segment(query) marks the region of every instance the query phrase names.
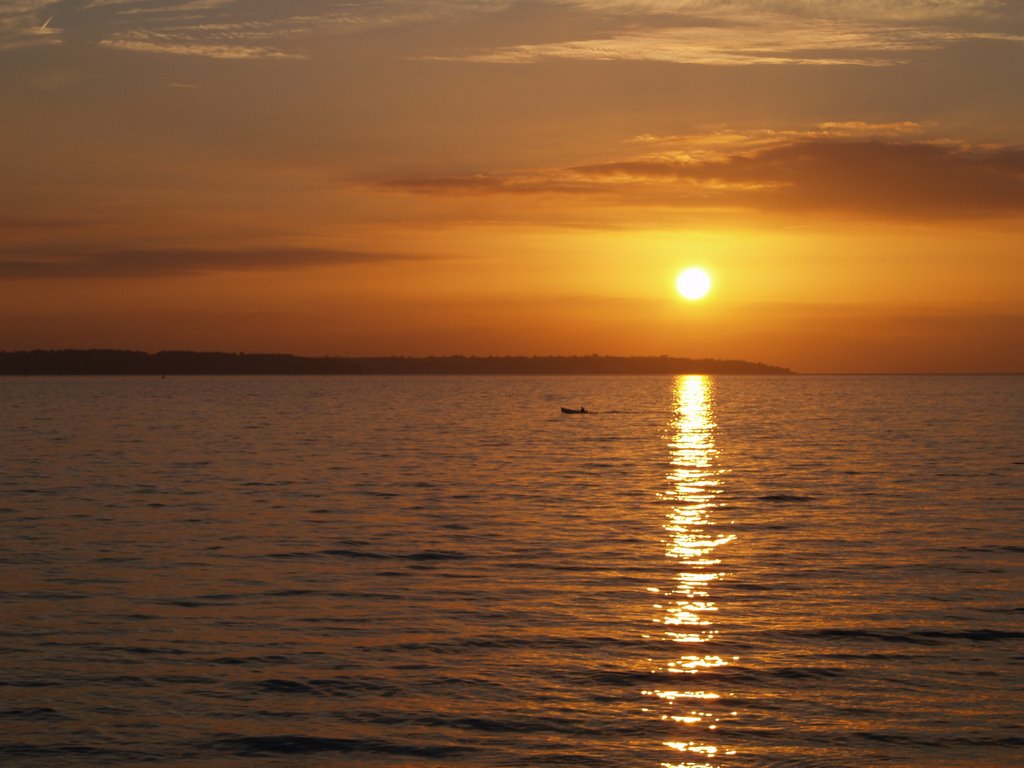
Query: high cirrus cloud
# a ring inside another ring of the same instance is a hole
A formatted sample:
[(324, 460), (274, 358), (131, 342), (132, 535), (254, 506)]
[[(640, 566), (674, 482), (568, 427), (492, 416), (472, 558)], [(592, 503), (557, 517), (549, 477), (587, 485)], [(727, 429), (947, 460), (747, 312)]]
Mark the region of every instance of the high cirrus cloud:
[[(515, 43), (498, 47), (474, 46), (472, 35), (458, 51), (445, 46), (418, 58), (496, 63), (531, 63), (548, 59), (653, 61), (728, 66), (756, 64), (849, 65), (878, 66), (902, 62), (914, 51), (935, 49), (963, 40), (1023, 41), (1024, 4), (992, 0), (686, 0), (539, 0), (533, 3), (489, 0), (291, 0), (287, 3), (259, 3), (243, 0), (7, 0), (0, 4), (0, 48), (23, 47), (68, 39), (128, 52), (224, 59), (302, 58), (309, 55), (308, 38), (402, 24), (420, 24), (455, 19), (471, 28), (475, 21), (508, 10), (520, 21), (534, 20), (538, 34), (521, 32)], [(542, 20), (554, 9), (579, 23), (575, 37), (570, 31), (562, 40), (551, 39)], [(601, 28), (598, 37), (583, 31)]]
[(565, 0), (560, 4), (603, 19), (601, 34), (531, 41), (497, 47), (441, 52), (424, 58), (502, 64), (530, 64), (548, 60), (645, 61), (716, 66), (741, 66), (750, 65), (887, 66), (908, 62), (916, 52), (934, 50), (967, 41), (1024, 43), (1024, 3), (1009, 3), (999, 0), (759, 0)]
[(52, 15), (51, 10), (55, 4), (52, 0), (6, 0), (0, 4), (0, 50), (25, 47), (42, 44), (50, 44), (59, 42), (59, 32), (52, 24)]
[(492, 13), (504, 7), (505, 3), (489, 0), (290, 0), (286, 3), (260, 3), (249, 0), (0, 0), (0, 49), (33, 46), (45, 42), (57, 43), (72, 38), (80, 45), (94, 45), (127, 52), (221, 59), (295, 59), (307, 56), (305, 40), (311, 36), (431, 21), (441, 18)]
[(634, 26), (595, 37), (540, 43), (528, 43), (483, 50), (431, 56), (426, 58), (498, 64), (529, 64), (556, 59), (595, 61), (643, 61), (719, 66), (779, 65), (856, 66), (889, 66), (907, 62), (912, 53), (937, 49), (962, 41), (998, 41), (1018, 44), (1024, 42), (1024, 35), (995, 30), (946, 29), (940, 26), (897, 25), (883, 20), (859, 20), (803, 17), (776, 13), (732, 17), (691, 18), (679, 23), (660, 22), (656, 25)]
[(1003, 0), (871, 0), (570, 0), (573, 4), (591, 9), (629, 13), (686, 13), (718, 15), (760, 13), (769, 12), (816, 18), (842, 18), (904, 20), (928, 20), (971, 17), (1001, 18), (1015, 13), (1014, 7)]

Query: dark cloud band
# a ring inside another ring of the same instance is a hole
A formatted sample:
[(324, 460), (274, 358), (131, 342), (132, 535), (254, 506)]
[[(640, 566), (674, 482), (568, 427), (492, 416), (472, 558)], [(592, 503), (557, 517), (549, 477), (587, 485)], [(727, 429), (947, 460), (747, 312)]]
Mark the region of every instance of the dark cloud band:
[(0, 254), (0, 278), (13, 279), (126, 278), (183, 276), (216, 272), (240, 272), (286, 270), (323, 266), (335, 266), (416, 260), (415, 256), (344, 251), (304, 249), (222, 250), (169, 249), (161, 250), (134, 250), (80, 253), (70, 253), (55, 249), (30, 253), (10, 253), (6, 259)]
[(568, 194), (615, 192), (619, 201), (630, 204), (695, 208), (709, 205), (781, 212), (827, 211), (897, 218), (1016, 216), (1024, 212), (1024, 149), (979, 150), (950, 143), (826, 140), (785, 141), (753, 151), (738, 152), (713, 160), (685, 161), (667, 157), (643, 158), (508, 176), (484, 176), (389, 180), (385, 187), (415, 193), (440, 195), (537, 193)]

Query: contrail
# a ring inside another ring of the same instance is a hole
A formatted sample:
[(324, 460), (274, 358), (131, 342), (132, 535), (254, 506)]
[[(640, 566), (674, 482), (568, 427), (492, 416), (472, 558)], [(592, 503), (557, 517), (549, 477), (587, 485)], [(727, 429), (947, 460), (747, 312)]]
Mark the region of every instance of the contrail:
[(46, 29), (52, 20), (54, 16), (52, 15), (39, 27), (39, 31), (42, 31)]

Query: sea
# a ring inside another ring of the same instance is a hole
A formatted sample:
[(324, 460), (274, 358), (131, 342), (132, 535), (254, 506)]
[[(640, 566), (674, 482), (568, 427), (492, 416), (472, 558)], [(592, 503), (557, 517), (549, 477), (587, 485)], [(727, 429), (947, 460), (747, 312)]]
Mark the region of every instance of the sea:
[(1007, 768), (1024, 762), (1024, 376), (798, 376), (648, 376), (0, 377), (0, 764), (6, 766), (242, 766), (710, 768)]

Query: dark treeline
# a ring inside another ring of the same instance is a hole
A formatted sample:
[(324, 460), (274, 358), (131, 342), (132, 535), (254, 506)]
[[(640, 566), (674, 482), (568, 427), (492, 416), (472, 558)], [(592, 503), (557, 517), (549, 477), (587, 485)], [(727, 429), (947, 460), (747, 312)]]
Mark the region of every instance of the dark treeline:
[(204, 375), (417, 374), (676, 374), (699, 373), (748, 374), (789, 374), (789, 369), (736, 360), (693, 359), (669, 357), (562, 356), (422, 357), (304, 357), (295, 355), (175, 351), (163, 351), (153, 354), (137, 351), (91, 349), (87, 350), (44, 350), (0, 352), (0, 375)]

